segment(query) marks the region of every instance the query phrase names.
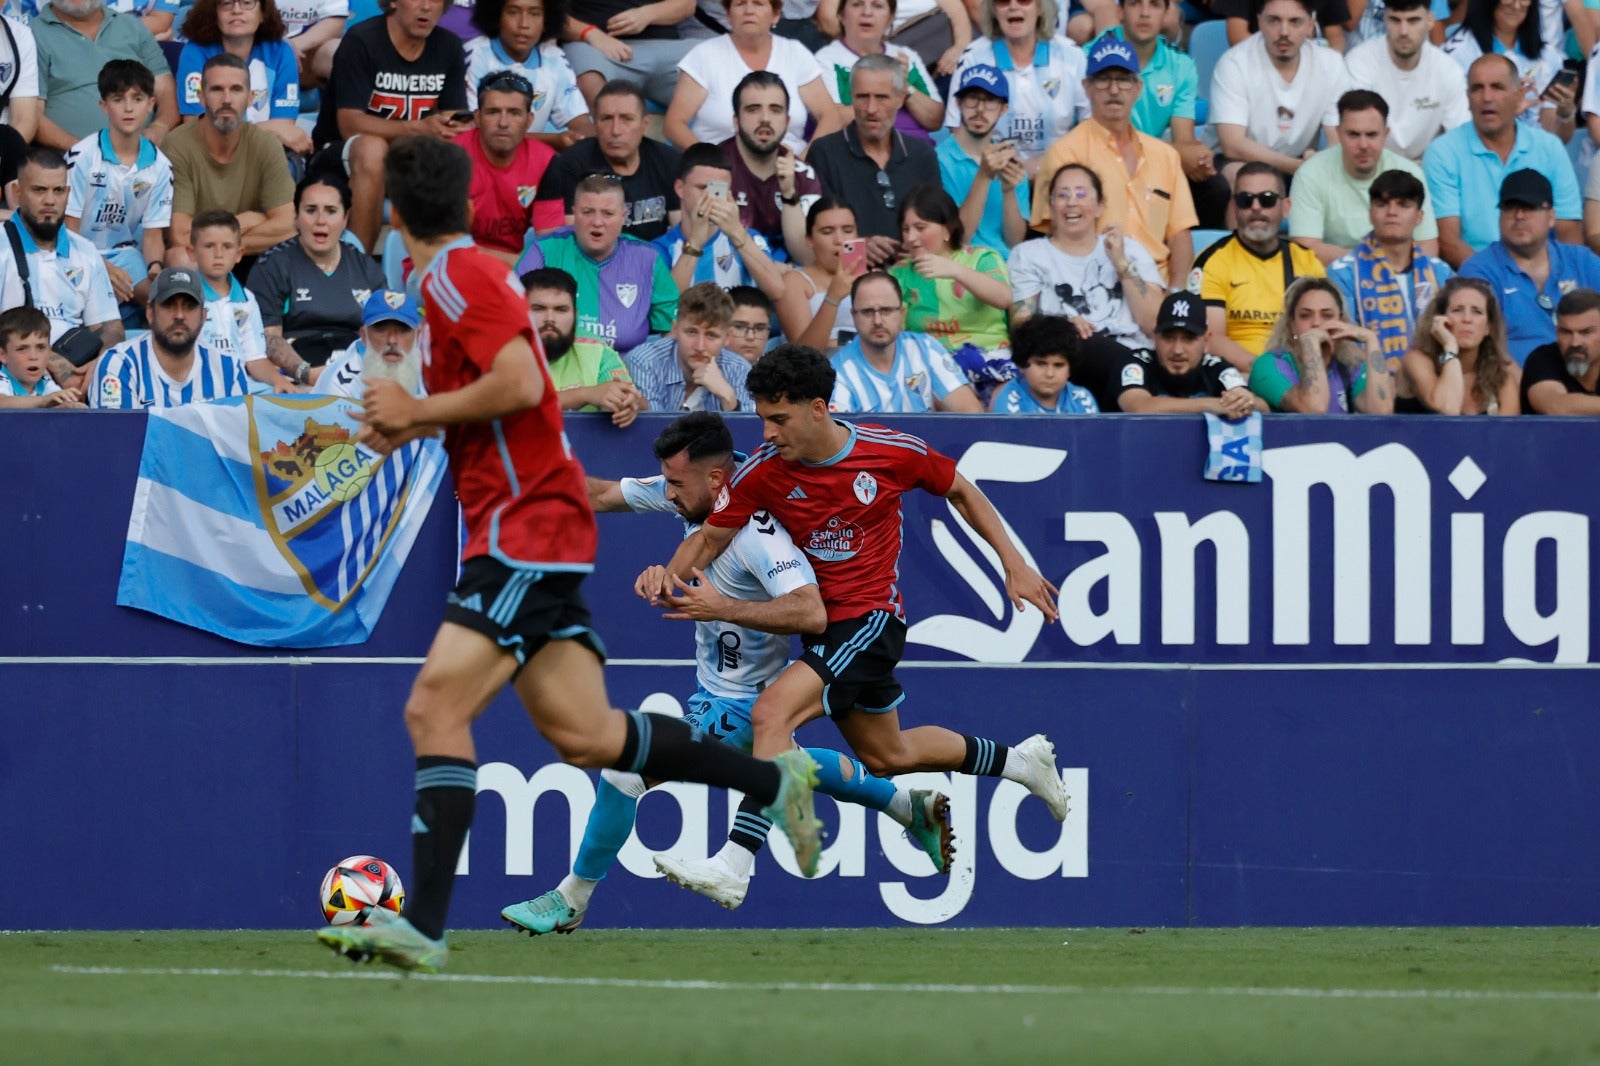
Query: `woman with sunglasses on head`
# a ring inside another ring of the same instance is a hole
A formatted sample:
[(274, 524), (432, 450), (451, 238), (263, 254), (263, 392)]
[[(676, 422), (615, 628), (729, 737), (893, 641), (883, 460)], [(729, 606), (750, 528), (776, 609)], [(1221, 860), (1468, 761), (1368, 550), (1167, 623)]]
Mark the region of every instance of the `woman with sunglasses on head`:
[(1275, 411), (1305, 414), (1393, 414), (1395, 385), (1380, 343), (1375, 333), (1351, 323), (1346, 315), (1342, 295), (1335, 284), (1323, 277), (1305, 277), (1297, 280), (1287, 289), (1284, 308), (1262, 354), (1252, 365), (1249, 388)]
[(1456, 277), (1448, 280), (1419, 317), (1416, 345), (1402, 358), (1401, 375), (1413, 398), (1396, 400), (1396, 413), (1414, 413), (1519, 415), (1521, 369), (1510, 356), (1501, 309), (1489, 284), (1477, 278)]
[(1166, 292), (1152, 256), (1137, 242), (1126, 238), (1116, 226), (1099, 227), (1103, 207), (1100, 175), (1080, 163), (1062, 166), (1048, 181), (1051, 235), (1022, 242), (1013, 249), (1008, 261), (1013, 297), (1010, 314), (1012, 329), (1036, 313), (1067, 316), (1083, 340), (1081, 365), (1074, 363), (1074, 379), (1092, 391), (1103, 409), (1116, 410), (1113, 375), (1125, 363), (1133, 350), (1149, 347), (1158, 309)]
[[(1082, 48), (1056, 32), (1057, 10), (1055, 0), (982, 0), (978, 22), (983, 34), (964, 51), (951, 82), (959, 86), (962, 73), (971, 65), (990, 64), (1006, 75), (1010, 106), (993, 133), (995, 139), (1013, 141), (1031, 179), (1036, 175), (1040, 160), (1047, 147), (1089, 114), (1089, 105), (1082, 84), (1088, 62)], [(961, 125), (958, 105), (953, 94), (947, 104), (945, 126), (954, 129)]]
[[(945, 107), (927, 67), (913, 50), (886, 40), (897, 9), (897, 0), (845, 0), (840, 13), (842, 36), (818, 52), (816, 57), (824, 72), (824, 82), (828, 93), (840, 111), (842, 123), (847, 124), (853, 120), (850, 74), (857, 59), (868, 54), (887, 54), (901, 61), (906, 69), (908, 91), (905, 102), (896, 116), (895, 129), (905, 135), (931, 140), (928, 131), (938, 130), (945, 114)], [(959, 25), (957, 43), (940, 60), (937, 72), (948, 75), (954, 68), (958, 57), (970, 41), (970, 22), (963, 14), (963, 24)]]
[(312, 136), (298, 125), (300, 76), (295, 51), (284, 41), (285, 27), (274, 0), (197, 0), (181, 27), (186, 40), (178, 63), (179, 110), (185, 121), (193, 121), (204, 111), (200, 97), (201, 69), (208, 58), (226, 51), (247, 62), (252, 99), (242, 118), (274, 134), (292, 154), (305, 155), (312, 150)]
[(1467, 72), (1480, 56), (1502, 54), (1515, 65), (1524, 87), (1524, 104), (1519, 120), (1536, 124), (1565, 140), (1573, 134), (1577, 117), (1576, 82), (1559, 83), (1555, 79), (1564, 66), (1563, 39), (1544, 40), (1540, 0), (1467, 0), (1465, 18), (1446, 38), (1441, 48)]
[(784, 293), (776, 309), (782, 333), (790, 342), (810, 346), (829, 354), (853, 337), (855, 328), (851, 308), (851, 289), (855, 278), (866, 271), (865, 240), (859, 237), (853, 210), (845, 204), (824, 195), (812, 204), (806, 216), (806, 239), (812, 254), (812, 263), (786, 272)]
[(488, 76), (506, 71), (526, 80), (532, 100), (529, 135), (559, 151), (595, 133), (595, 127), (569, 60), (558, 42), (558, 33), (566, 20), (567, 0), (480, 0), (471, 10), (471, 24), (484, 34), (467, 48), (467, 85), (469, 108), (478, 110), (478, 87)]

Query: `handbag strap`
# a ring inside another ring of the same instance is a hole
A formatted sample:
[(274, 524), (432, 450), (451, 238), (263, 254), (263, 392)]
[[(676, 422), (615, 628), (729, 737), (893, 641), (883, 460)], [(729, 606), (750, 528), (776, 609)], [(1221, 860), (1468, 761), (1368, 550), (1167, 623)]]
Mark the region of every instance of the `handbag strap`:
[(28, 264), (15, 218), (5, 221), (4, 226), (10, 243), (18, 274), (24, 289), (24, 305), (31, 308), (35, 306), (31, 287)]

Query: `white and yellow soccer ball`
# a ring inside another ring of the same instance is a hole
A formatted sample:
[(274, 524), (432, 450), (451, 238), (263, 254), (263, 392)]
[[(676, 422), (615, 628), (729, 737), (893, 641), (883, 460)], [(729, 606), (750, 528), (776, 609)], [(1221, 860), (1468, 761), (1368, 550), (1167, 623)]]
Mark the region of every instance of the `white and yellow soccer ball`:
[(367, 924), (376, 911), (385, 910), (399, 915), (403, 906), (405, 890), (400, 878), (388, 863), (369, 855), (355, 855), (343, 860), (327, 872), (321, 886), (321, 908), (326, 921), (332, 925)]

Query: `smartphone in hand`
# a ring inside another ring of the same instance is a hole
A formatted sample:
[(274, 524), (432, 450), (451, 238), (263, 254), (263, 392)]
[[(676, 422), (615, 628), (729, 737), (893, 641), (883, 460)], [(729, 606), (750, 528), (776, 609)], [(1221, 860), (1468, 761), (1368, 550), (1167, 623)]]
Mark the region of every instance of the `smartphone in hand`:
[(730, 193), (730, 185), (727, 180), (715, 179), (707, 182), (706, 191), (711, 198), (728, 201)]
[(867, 268), (866, 253), (866, 240), (859, 238), (844, 241), (841, 246), (840, 255), (841, 267), (846, 274), (853, 276), (859, 276), (865, 273)]

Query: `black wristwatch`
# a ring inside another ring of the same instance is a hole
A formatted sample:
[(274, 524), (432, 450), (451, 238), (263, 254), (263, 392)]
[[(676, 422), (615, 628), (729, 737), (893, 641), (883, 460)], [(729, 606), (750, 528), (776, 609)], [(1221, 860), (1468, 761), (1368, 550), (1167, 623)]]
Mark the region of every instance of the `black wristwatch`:
[(785, 197), (780, 194), (781, 203), (787, 206), (797, 206), (800, 202), (800, 196), (798, 192), (792, 197)]

